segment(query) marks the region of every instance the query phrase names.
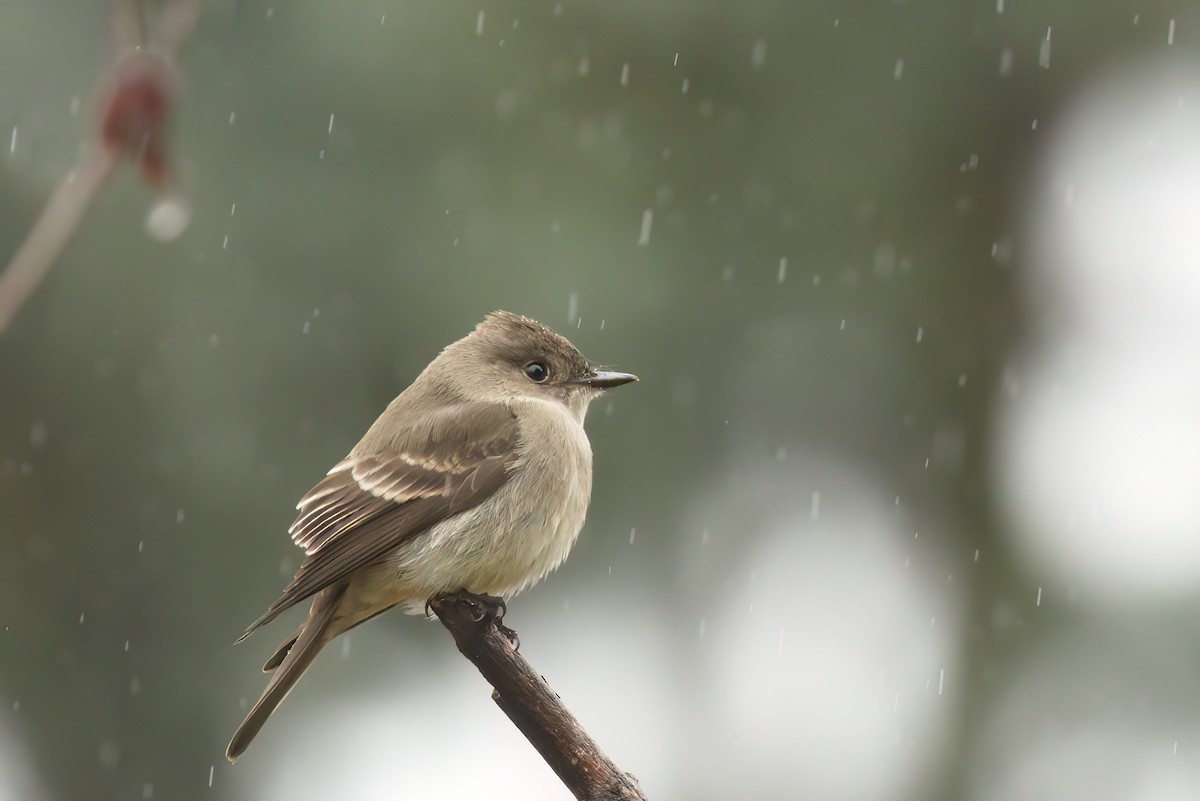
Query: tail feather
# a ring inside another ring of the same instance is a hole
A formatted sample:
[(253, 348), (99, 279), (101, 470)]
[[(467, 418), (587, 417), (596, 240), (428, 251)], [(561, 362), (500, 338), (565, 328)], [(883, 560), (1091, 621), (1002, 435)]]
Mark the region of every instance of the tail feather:
[(280, 645), (271, 657), (263, 665), (262, 672), (269, 673), (278, 668), (282, 663), (303, 632), (304, 626), (283, 642)]
[(285, 654), (272, 675), (262, 695), (235, 733), (227, 749), (226, 756), (232, 763), (244, 752), (269, 717), (287, 695), (331, 637), (327, 629), (346, 586), (340, 585), (322, 590), (315, 598), (307, 620), (294, 642), (285, 644), (268, 663), (274, 662), (281, 652)]

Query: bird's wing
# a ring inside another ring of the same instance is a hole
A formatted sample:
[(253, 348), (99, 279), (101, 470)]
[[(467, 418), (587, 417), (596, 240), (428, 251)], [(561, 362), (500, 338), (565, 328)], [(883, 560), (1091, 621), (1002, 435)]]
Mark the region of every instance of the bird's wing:
[(418, 416), (396, 431), (387, 448), (374, 453), (351, 453), (298, 502), (299, 515), (289, 530), (295, 543), (306, 550), (306, 559), (279, 599), (245, 633), (242, 639), (289, 607), (338, 582), (441, 521), (484, 502), (506, 482), (516, 452), (518, 429), (513, 412), (505, 405), (489, 403), (466, 403), (447, 406)]

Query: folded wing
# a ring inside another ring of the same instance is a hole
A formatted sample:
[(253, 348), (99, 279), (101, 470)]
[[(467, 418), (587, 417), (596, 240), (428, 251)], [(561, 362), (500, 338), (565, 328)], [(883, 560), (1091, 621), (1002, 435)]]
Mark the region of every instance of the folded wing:
[(518, 429), (511, 409), (498, 403), (466, 403), (447, 406), (418, 416), (395, 431), (386, 444), (367, 453), (352, 452), (298, 502), (299, 515), (289, 530), (295, 543), (305, 549), (306, 559), (279, 599), (243, 633), (241, 640), (297, 603), (342, 580), (356, 570), (378, 560), (413, 537), (419, 536), (437, 523), (482, 503), (506, 483), (516, 452)]

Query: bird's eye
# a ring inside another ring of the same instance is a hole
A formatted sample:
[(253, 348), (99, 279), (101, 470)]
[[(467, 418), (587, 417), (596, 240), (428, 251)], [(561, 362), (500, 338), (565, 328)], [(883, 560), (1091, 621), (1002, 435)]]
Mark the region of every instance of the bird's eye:
[(549, 377), (549, 369), (541, 362), (534, 361), (527, 364), (522, 370), (529, 379), (537, 383), (542, 383)]

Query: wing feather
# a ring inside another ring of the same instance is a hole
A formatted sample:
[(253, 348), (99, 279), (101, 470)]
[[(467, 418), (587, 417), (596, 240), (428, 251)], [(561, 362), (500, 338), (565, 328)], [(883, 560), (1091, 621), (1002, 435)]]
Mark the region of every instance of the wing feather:
[(297, 503), (298, 514), (289, 531), (295, 544), (305, 549), (306, 559), (281, 596), (258, 621), (250, 626), (243, 638), (291, 606), (382, 557), (412, 537), (417, 536), (439, 522), (483, 502), (504, 484), (516, 454), (518, 430), (512, 411), (501, 404), (473, 403), (448, 406), (417, 417), (395, 435), (389, 452), (355, 453), (340, 462)]

